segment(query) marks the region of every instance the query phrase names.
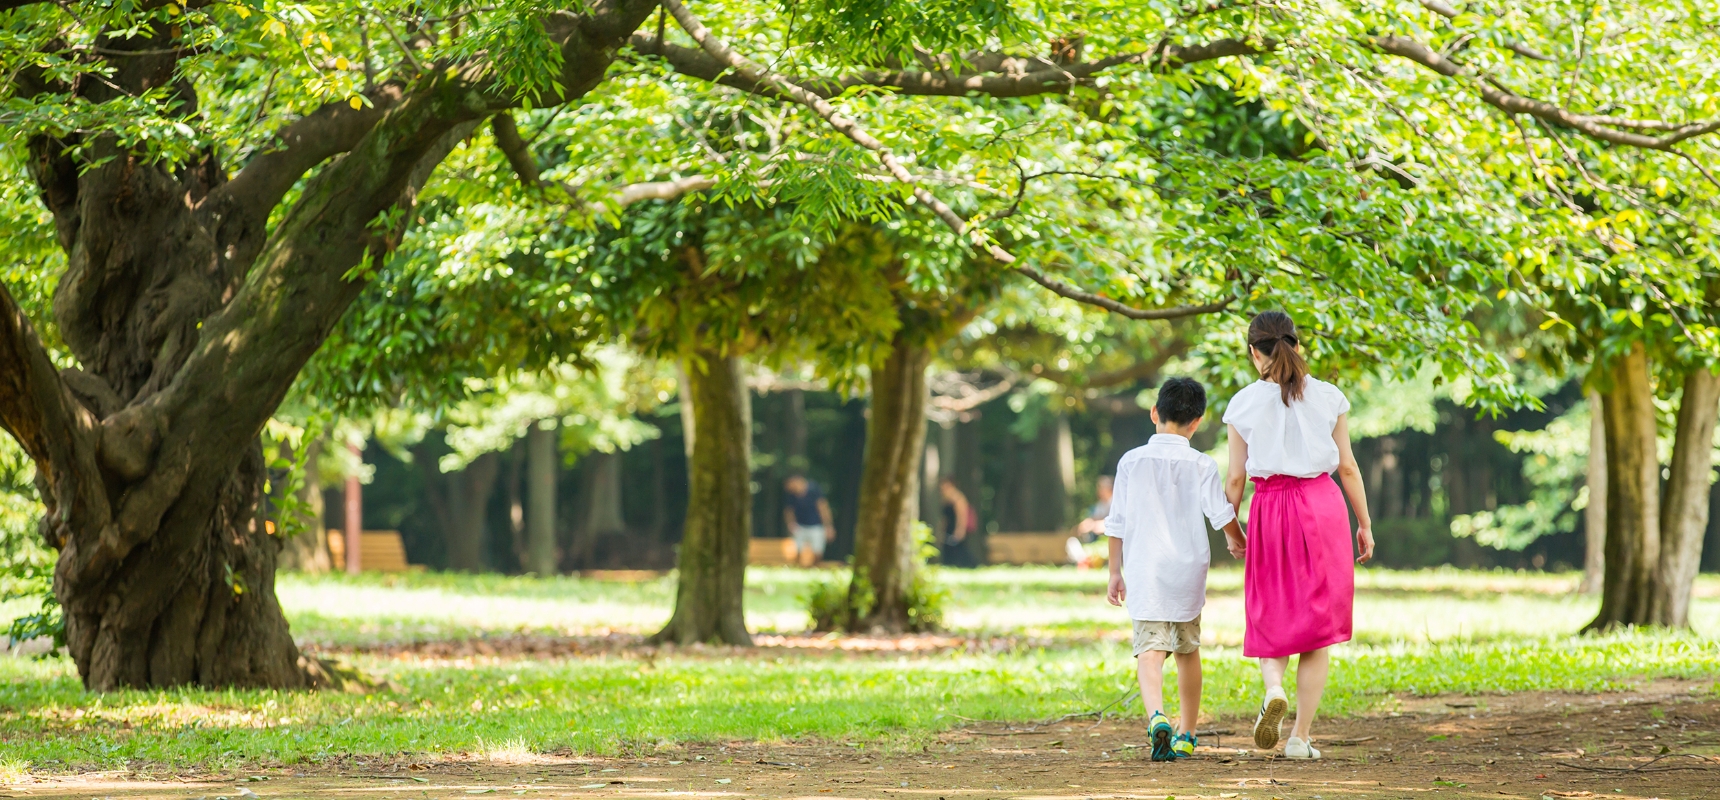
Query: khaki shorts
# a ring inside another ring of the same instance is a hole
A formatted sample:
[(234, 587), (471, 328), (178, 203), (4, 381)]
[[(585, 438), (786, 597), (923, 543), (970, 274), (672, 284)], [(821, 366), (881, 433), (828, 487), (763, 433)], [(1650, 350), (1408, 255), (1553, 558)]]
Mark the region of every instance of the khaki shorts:
[(827, 540), (826, 531), (823, 525), (802, 526), (796, 523), (791, 532), (792, 538), (798, 550), (810, 551), (814, 556), (821, 558), (825, 552)]
[(1133, 620), (1133, 655), (1137, 657), (1147, 651), (1157, 651), (1177, 653), (1196, 653), (1200, 646), (1200, 616), (1192, 621), (1184, 622)]

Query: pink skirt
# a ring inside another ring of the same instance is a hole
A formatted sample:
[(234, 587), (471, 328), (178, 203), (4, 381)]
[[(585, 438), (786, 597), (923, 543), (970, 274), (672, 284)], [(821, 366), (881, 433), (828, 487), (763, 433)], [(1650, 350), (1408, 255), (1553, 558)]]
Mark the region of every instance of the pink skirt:
[(1306, 479), (1281, 475), (1253, 479), (1256, 487), (1250, 506), (1245, 562), (1245, 605), (1247, 622), (1243, 647), (1244, 657), (1288, 657), (1351, 640), (1354, 591), (1354, 563), (1349, 513), (1339, 488), (1329, 475)]

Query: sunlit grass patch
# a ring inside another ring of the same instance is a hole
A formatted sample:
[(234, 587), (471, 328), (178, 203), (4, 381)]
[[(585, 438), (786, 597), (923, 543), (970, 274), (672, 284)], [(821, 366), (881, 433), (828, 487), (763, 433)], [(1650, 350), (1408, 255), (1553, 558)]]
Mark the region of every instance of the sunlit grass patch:
[(16, 759), (6, 758), (0, 760), (0, 785), (13, 785), (21, 783), (30, 778), (30, 762)]
[(523, 738), (516, 737), (497, 743), (479, 741), (477, 747), (477, 755), (490, 762), (503, 764), (518, 765), (537, 763), (544, 761), (543, 757), (532, 749)]

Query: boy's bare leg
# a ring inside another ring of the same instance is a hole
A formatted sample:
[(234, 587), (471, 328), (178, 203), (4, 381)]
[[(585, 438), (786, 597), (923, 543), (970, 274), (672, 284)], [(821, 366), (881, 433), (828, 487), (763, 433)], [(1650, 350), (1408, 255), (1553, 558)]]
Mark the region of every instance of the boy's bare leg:
[(1292, 735), (1306, 741), (1310, 739), (1311, 727), (1323, 695), (1329, 672), (1329, 652), (1325, 647), (1310, 652), (1301, 654), (1298, 658), (1297, 676), (1298, 684), (1296, 717)]
[(1196, 729), (1199, 713), (1202, 689), (1202, 674), (1200, 654), (1198, 650), (1188, 653), (1177, 653), (1175, 657), (1178, 679), (1180, 730), (1185, 733), (1192, 733)]
[(1162, 693), (1163, 667), (1168, 653), (1163, 651), (1149, 650), (1142, 653), (1137, 659), (1137, 671), (1142, 701), (1148, 714), (1164, 709)]

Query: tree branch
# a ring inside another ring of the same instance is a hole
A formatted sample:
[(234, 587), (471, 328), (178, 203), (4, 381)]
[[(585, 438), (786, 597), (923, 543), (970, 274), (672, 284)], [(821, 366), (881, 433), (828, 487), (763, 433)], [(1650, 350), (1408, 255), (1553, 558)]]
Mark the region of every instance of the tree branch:
[(1013, 371), (1004, 371), (1003, 377), (997, 382), (981, 390), (959, 373), (947, 373), (933, 376), (927, 380), (933, 387), (929, 401), (931, 406), (941, 411), (958, 413), (970, 411), (1007, 394), (1021, 381), (1021, 377)]
[[(0, 427), (13, 436), (36, 465), (38, 481), (48, 512), (42, 523), (50, 545), (61, 548), (70, 540), (67, 531), (92, 526), (96, 530), (108, 529), (111, 516), (96, 460), (97, 422), (93, 414), (79, 403), (63, 381), (30, 322), (4, 285), (0, 285)], [(67, 527), (68, 519), (78, 524)]]
[(523, 184), (529, 187), (539, 186), (542, 182), (539, 169), (527, 144), (521, 136), (512, 115), (502, 111), (491, 118), (492, 132), (498, 147)]
[(1682, 141), (1720, 130), (1720, 119), (1679, 125), (1661, 137), (1612, 129), (1609, 125), (1620, 126), (1619, 118), (1582, 115), (1552, 104), (1512, 93), (1487, 76), (1476, 76), (1473, 71), (1453, 61), (1419, 41), (1400, 36), (1383, 36), (1371, 39), (1368, 43), (1382, 52), (1403, 58), (1447, 77), (1479, 77), (1476, 87), (1484, 101), (1507, 114), (1525, 114), (1575, 130), (1590, 138), (1619, 145), (1672, 152), (1673, 146)]
[(1135, 320), (1167, 320), (1218, 312), (1230, 306), (1235, 300), (1234, 296), (1206, 304), (1154, 309), (1143, 309), (1132, 307), (1102, 295), (1085, 291), (1052, 278), (1033, 268), (1017, 264), (1014, 269), (1055, 294), (1082, 303), (1096, 306)]
[[(578, 197), (577, 187), (564, 183), (543, 180), (535, 159), (519, 132), (516, 124), (510, 115), (504, 112), (491, 117), (491, 127), (497, 146), (523, 185), (531, 188), (558, 187), (572, 203), (582, 208), (588, 205)], [(624, 208), (640, 201), (674, 199), (691, 192), (713, 188), (715, 179), (701, 174), (673, 180), (627, 184), (613, 191), (606, 200), (609, 205), (616, 208)]]
[(371, 103), (354, 110), (347, 101), (331, 102), (282, 128), (274, 137), (276, 146), (264, 148), (229, 181), (210, 196), (217, 203), (230, 202), (261, 223), (286, 194), (307, 172), (331, 157), (349, 150), (404, 98), (404, 84), (392, 82), (371, 88), (366, 94)]
[(1216, 311), (1229, 305), (1230, 299), (1205, 306), (1187, 306), (1168, 309), (1138, 309), (1100, 295), (1083, 291), (1046, 277), (1043, 273), (1019, 263), (1016, 257), (982, 233), (971, 230), (966, 220), (922, 185), (885, 145), (860, 126), (857, 121), (842, 114), (822, 96), (772, 73), (742, 56), (713, 34), (678, 0), (661, 0), (661, 4), (706, 52), (752, 83), (769, 88), (812, 110), (830, 126), (864, 148), (872, 151), (892, 177), (910, 188), (915, 199), (927, 207), (956, 234), (964, 237), (999, 262), (1012, 268), (1062, 296), (1099, 307), (1133, 319), (1168, 319)]
[[(1502, 42), (1503, 46), (1520, 56), (1533, 60), (1548, 62), (1553, 62), (1558, 59), (1541, 52), (1517, 40), (1507, 39)], [(1448, 19), (1455, 19), (1462, 13), (1443, 0), (1419, 0), (1420, 5), (1432, 12)]]
[[(1257, 54), (1272, 48), (1270, 42), (1263, 48), (1238, 39), (1223, 39), (1211, 43), (1188, 46), (1165, 43), (1145, 51), (1122, 54), (1095, 61), (1061, 65), (994, 54), (981, 54), (976, 60), (999, 69), (1032, 64), (1033, 70), (998, 73), (993, 70), (963, 71), (864, 71), (840, 77), (791, 78), (777, 75), (772, 77), (827, 99), (855, 87), (888, 88), (905, 95), (1021, 97), (1066, 91), (1099, 73), (1123, 65), (1147, 65), (1160, 71), (1233, 56)], [(630, 40), (636, 52), (661, 57), (682, 74), (756, 94), (784, 98), (783, 93), (757, 75), (736, 69), (720, 55), (665, 42), (642, 32), (635, 32)]]

